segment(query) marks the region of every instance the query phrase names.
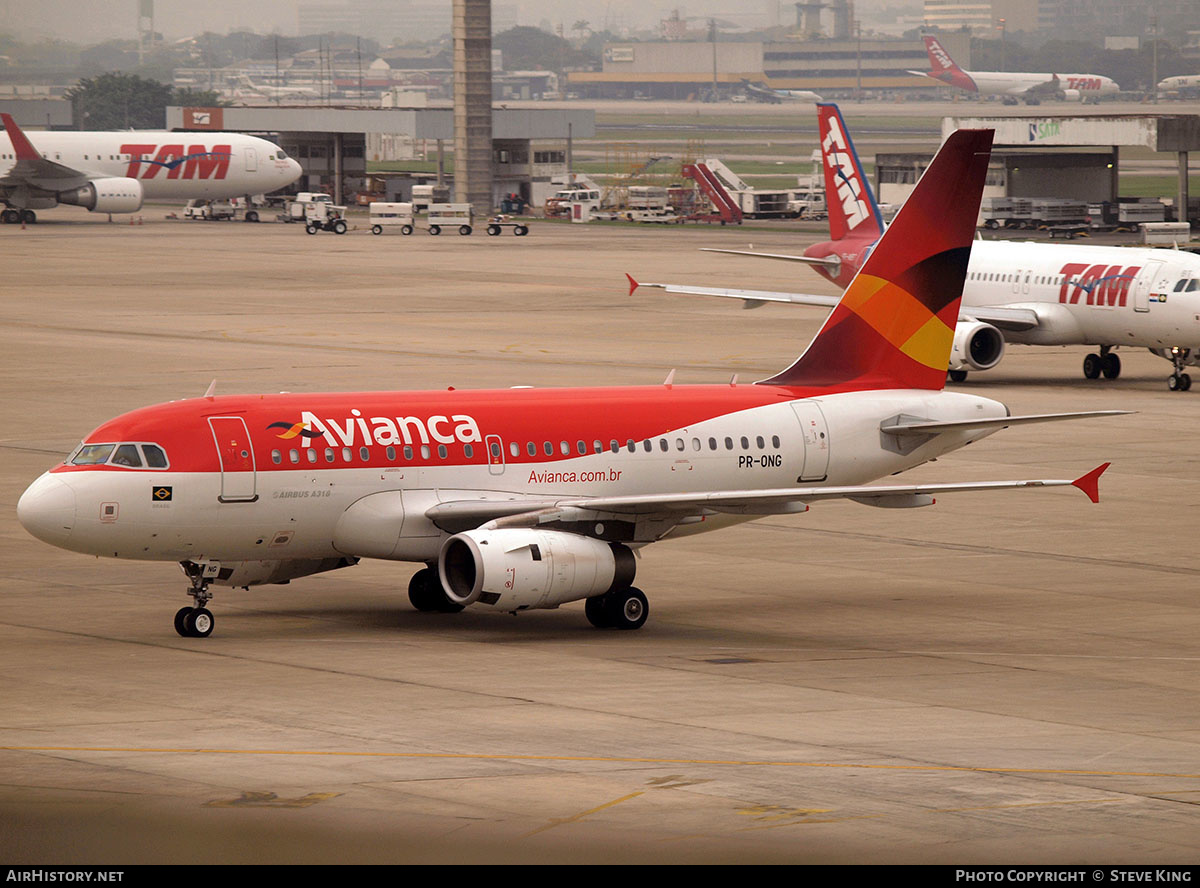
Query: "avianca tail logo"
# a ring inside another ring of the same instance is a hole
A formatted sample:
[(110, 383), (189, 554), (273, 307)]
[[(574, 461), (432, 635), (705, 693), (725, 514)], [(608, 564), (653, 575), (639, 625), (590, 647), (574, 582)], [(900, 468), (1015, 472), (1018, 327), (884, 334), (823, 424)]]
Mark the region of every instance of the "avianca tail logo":
[(155, 178), (162, 169), (167, 169), (166, 179), (214, 179), (221, 180), (226, 179), (232, 155), (232, 145), (214, 145), (211, 151), (203, 145), (190, 145), (185, 152), (183, 144), (172, 144), (164, 145), (127, 143), (120, 146), (120, 151), (131, 156), (126, 175), (130, 178), (140, 178), (148, 180)]
[(855, 167), (854, 159), (848, 148), (848, 142), (842, 130), (839, 119), (836, 114), (832, 114), (827, 118), (828, 132), (822, 142), (823, 154), (826, 166), (832, 171), (836, 185), (836, 195), (841, 204), (847, 229), (852, 230), (869, 217), (869, 209), (864, 198), (865, 188)]
[(273, 423), (268, 428), (287, 427), (281, 438), (302, 437), (308, 439), (323, 437), (327, 446), (378, 445), (382, 446), (438, 443), (442, 444), (484, 442), (476, 420), (468, 415), (432, 415), (424, 418), (415, 416), (380, 416), (364, 417), (359, 409), (351, 409), (350, 415), (340, 419), (320, 417), (309, 411), (303, 411), (301, 421), (295, 424), (283, 422)]

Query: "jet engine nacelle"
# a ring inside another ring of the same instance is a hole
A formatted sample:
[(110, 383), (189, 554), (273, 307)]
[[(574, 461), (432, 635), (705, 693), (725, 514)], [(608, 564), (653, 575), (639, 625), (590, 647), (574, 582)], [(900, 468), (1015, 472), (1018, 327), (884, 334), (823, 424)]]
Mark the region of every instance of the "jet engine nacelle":
[(452, 536), (444, 543), (439, 556), (439, 574), (445, 594), (453, 603), (465, 606), (479, 601), (505, 611), (533, 608), (546, 608), (628, 587), (632, 583), (636, 569), (633, 554), (627, 547), (560, 531), (513, 528), (469, 531)]
[(1005, 349), (1005, 340), (1000, 330), (990, 324), (979, 321), (965, 321), (959, 323), (956, 328), (952, 349), (949, 370), (986, 370), (996, 366), (1003, 357)]
[(142, 184), (137, 179), (122, 177), (112, 177), (93, 180), (78, 188), (68, 191), (61, 192), (56, 196), (60, 203), (84, 207), (91, 212), (106, 213), (124, 213), (135, 212), (142, 207), (144, 196)]
[(1083, 96), (1080, 90), (1076, 89), (1067, 89), (1062, 91), (1062, 97), (1064, 101), (1082, 101)]

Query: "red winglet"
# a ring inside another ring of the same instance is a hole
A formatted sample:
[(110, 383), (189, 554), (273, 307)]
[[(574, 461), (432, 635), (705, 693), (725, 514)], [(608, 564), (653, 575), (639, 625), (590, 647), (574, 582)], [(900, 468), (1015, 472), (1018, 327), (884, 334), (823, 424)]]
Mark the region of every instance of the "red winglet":
[(1099, 478), (1112, 463), (1106, 462), (1072, 482), (1072, 485), (1083, 491), (1093, 503), (1098, 503), (1099, 499), (1099, 495), (1098, 484)]
[(630, 287), (629, 294), (631, 297), (639, 286), (639, 283), (628, 273), (625, 274), (629, 282)]
[(15, 122), (10, 114), (2, 113), (0, 117), (3, 121), (5, 129), (12, 143), (16, 155), (19, 160), (40, 160), (41, 156), (36, 150)]

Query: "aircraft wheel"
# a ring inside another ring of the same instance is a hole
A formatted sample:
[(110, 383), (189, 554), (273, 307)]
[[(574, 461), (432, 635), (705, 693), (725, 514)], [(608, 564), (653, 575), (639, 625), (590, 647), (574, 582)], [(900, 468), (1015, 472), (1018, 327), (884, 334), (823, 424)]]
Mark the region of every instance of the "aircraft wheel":
[(212, 614), (207, 608), (202, 608), (189, 609), (189, 613), (183, 617), (183, 624), (187, 636), (199, 638), (208, 637), (213, 630), (215, 621)]
[(35, 224), (37, 221), (36, 213), (30, 209), (22, 209), (19, 214), (19, 218), (21, 222), (29, 224)]
[(347, 232), (347, 225), (345, 221), (339, 220), (333, 224), (332, 230), (335, 234), (342, 235)]
[(405, 224), (401, 227), (400, 231), (403, 236), (410, 236), (413, 232), (413, 226)]
[(307, 224), (305, 228), (307, 234), (311, 235), (315, 235), (318, 231), (318, 227), (313, 224)]
[(466, 236), (471, 234), (473, 229), (470, 225), (463, 225), (459, 227), (459, 235)]
[(245, 221), (249, 223), (256, 223), (260, 221), (260, 218), (258, 212), (254, 210), (248, 210), (245, 214)]
[(960, 383), (967, 381), (968, 376), (968, 371), (959, 369), (960, 370), (948, 370), (948, 376), (951, 382)]
[(194, 608), (186, 606), (179, 609), (176, 613), (174, 619), (174, 626), (176, 633), (183, 637), (188, 637), (188, 633), (185, 627), (185, 622), (186, 618)]
[(1168, 380), (1168, 388), (1172, 391), (1186, 391), (1190, 389), (1191, 383), (1190, 375), (1186, 373), (1172, 375)]
[(498, 236), (501, 232), (501, 228), (497, 225), (489, 225), (487, 228), (487, 234), (490, 236)]
[(1083, 363), (1083, 374), (1088, 379), (1097, 379), (1101, 376), (1103, 362), (1099, 355), (1093, 353), (1086, 356)]
[(514, 227), (514, 236), (523, 236), (527, 235), (529, 230), (527, 226), (519, 225)]
[(20, 216), (19, 211), (11, 209), (5, 209), (0, 214), (0, 219), (6, 224), (14, 224), (19, 222)]
[(456, 613), (463, 610), (463, 606), (451, 602), (446, 596), (441, 586), (437, 568), (425, 567), (415, 573), (409, 582), (409, 597), (413, 607), (422, 612)]
[(589, 622), (595, 627), (601, 629), (612, 628), (613, 624), (609, 615), (608, 607), (609, 603), (607, 595), (589, 597), (585, 602), (585, 614)]
[(1114, 353), (1110, 353), (1102, 357), (1102, 373), (1106, 379), (1115, 379), (1119, 377), (1121, 369), (1121, 364), (1119, 356)]
[(377, 225), (372, 226), (371, 230), (373, 235), (377, 236), (382, 234), (383, 230), (382, 226), (377, 224)]
[(648, 616), (649, 609), (647, 599), (643, 592), (635, 587), (630, 587), (620, 592), (614, 593), (607, 593), (605, 597), (611, 596), (608, 612), (612, 627), (622, 630), (630, 630), (639, 629), (645, 622)]
[(430, 225), (428, 231), (429, 235), (435, 236), (439, 235), (441, 230), (439, 225)]

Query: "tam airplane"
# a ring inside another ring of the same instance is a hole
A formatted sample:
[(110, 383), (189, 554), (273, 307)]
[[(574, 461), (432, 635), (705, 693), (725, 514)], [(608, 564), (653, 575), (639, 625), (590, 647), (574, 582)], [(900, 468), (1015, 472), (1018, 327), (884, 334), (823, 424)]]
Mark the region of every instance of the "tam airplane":
[[(1200, 255), (1177, 250), (978, 240), (973, 244), (948, 369), (952, 381), (965, 382), (968, 372), (994, 369), (1004, 356), (1006, 342), (1036, 345), (1091, 345), (1099, 348), (1083, 360), (1083, 374), (1090, 379), (1119, 377), (1121, 368), (1117, 347), (1143, 347), (1172, 362), (1174, 370), (1167, 383), (1171, 391), (1187, 391), (1192, 383), (1185, 367), (1200, 365)], [(831, 240), (812, 245), (800, 256), (733, 250), (710, 251), (805, 263), (838, 286), (846, 286), (869, 256), (884, 229), (883, 219), (837, 105), (819, 104), (818, 112)], [(824, 295), (637, 282), (630, 276), (631, 292), (641, 285), (679, 294), (741, 298), (748, 309), (775, 302), (832, 307), (838, 298)]]
[(62, 204), (77, 205), (96, 213), (126, 213), (139, 211), (145, 199), (194, 199), (217, 200), (275, 191), (297, 181), (303, 169), (276, 144), (254, 136), (220, 132), (188, 133), (157, 131), (91, 132), (79, 131), (36, 132), (31, 138), (20, 129), (9, 114), (1, 114), (6, 132), (0, 139), (0, 200), (5, 206), (0, 218), (5, 223), (36, 222), (36, 211)]
[(1012, 415), (999, 401), (943, 390), (955, 319), (990, 149), (991, 131), (961, 131), (950, 139), (807, 350), (788, 367), (759, 383), (630, 387), (205, 396), (135, 410), (98, 426), (65, 460), (32, 483), (17, 502), (18, 519), (30, 533), (49, 544), (90, 555), (181, 563), (195, 604), (178, 610), (174, 627), (184, 637), (211, 633), (210, 585), (249, 587), (346, 567), (365, 557), (422, 563), (409, 585), (409, 599), (419, 610), (453, 612), (468, 606), (509, 613), (585, 600), (585, 616), (598, 628), (638, 629), (647, 618), (648, 600), (635, 586), (635, 551), (655, 541), (713, 530), (766, 515), (803, 513), (814, 503), (837, 498), (890, 509), (932, 505), (936, 495), (1074, 485), (1096, 501), (1102, 465), (1080, 478), (875, 486), (868, 483), (925, 463), (1011, 425), (1101, 414)]
[(929, 72), (912, 70), (907, 73), (928, 77), (976, 94), (1001, 96), (1012, 100), (1011, 105), (1019, 98), (1029, 104), (1038, 104), (1042, 98), (1055, 98), (1071, 101), (1082, 101), (1120, 92), (1120, 86), (1110, 78), (1101, 75), (1007, 72), (966, 71), (958, 66), (934, 35), (925, 35), (924, 40), (931, 67)]

